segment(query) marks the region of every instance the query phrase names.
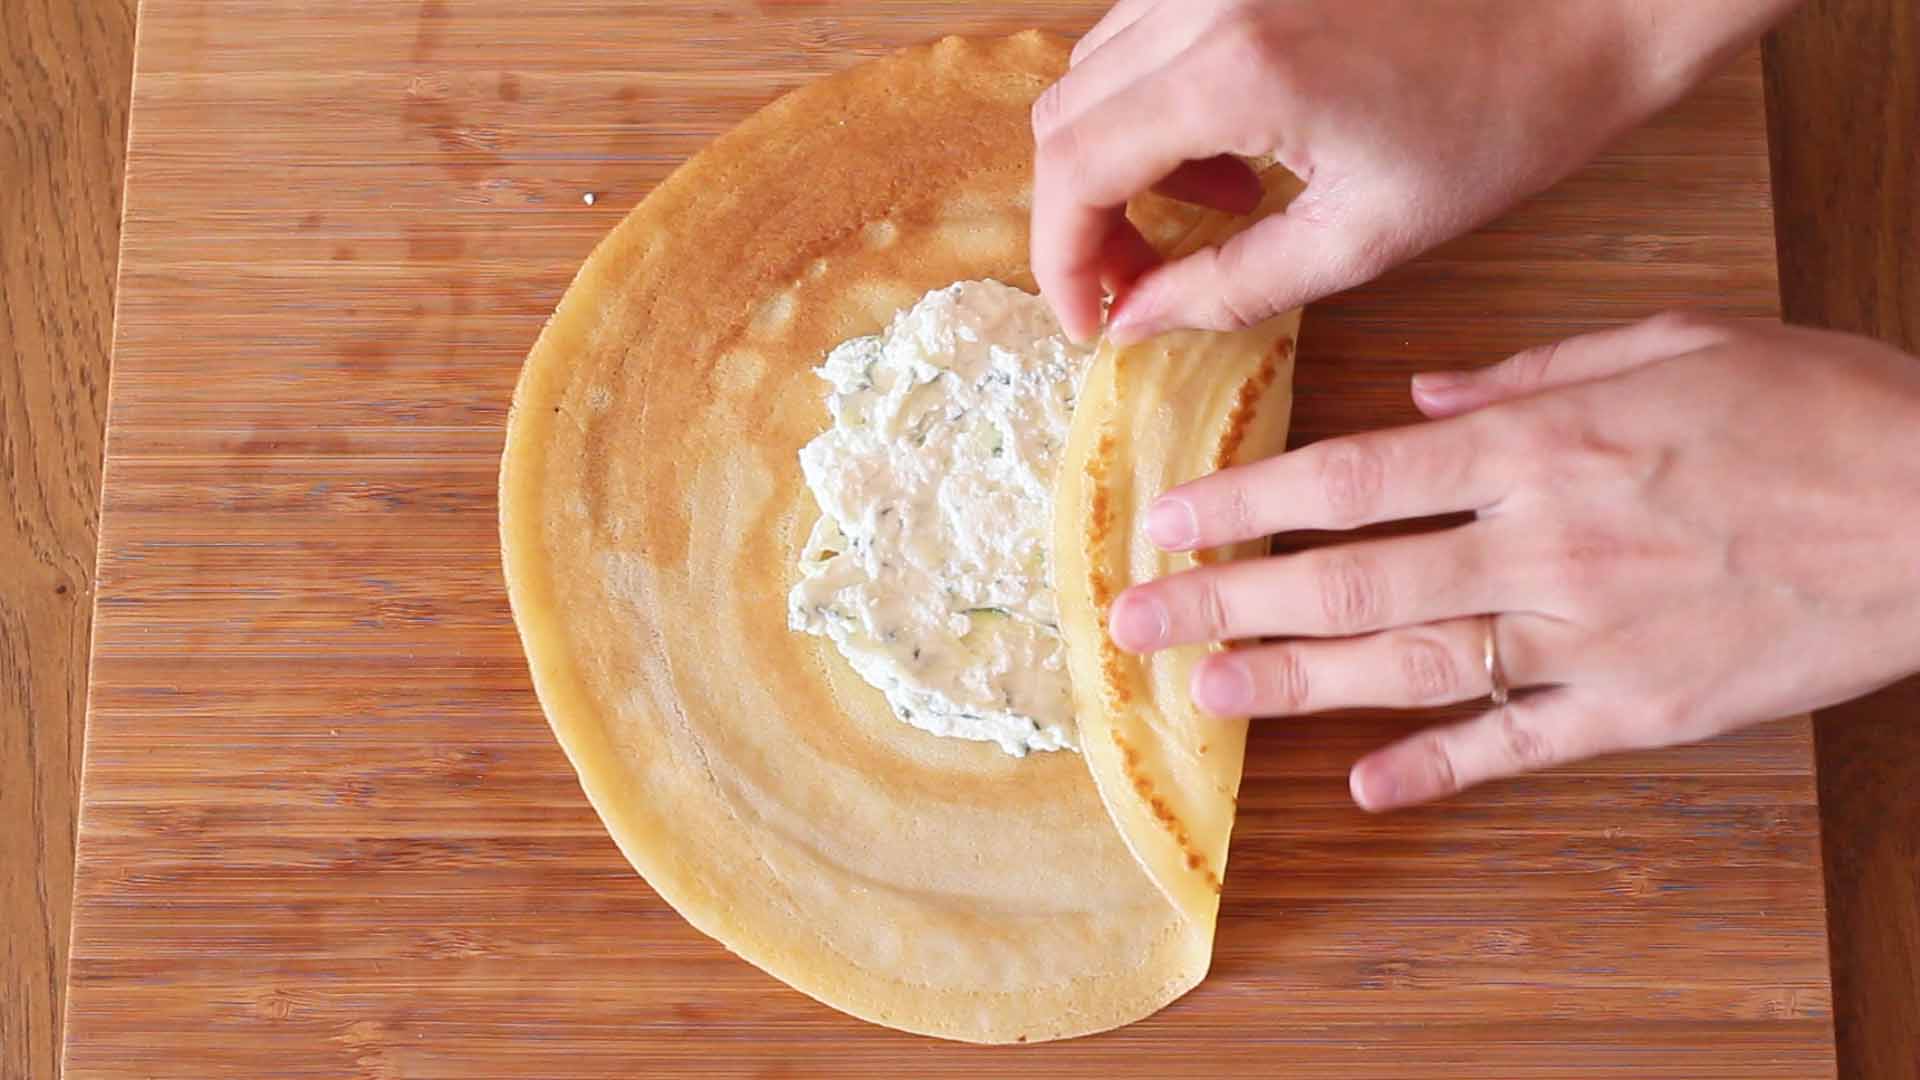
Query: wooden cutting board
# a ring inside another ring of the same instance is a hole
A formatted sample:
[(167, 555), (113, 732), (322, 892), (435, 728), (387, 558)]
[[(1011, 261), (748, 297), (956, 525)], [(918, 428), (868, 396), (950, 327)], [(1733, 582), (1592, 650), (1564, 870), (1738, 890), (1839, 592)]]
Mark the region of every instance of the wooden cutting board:
[[(794, 993), (691, 930), (629, 870), (587, 806), (532, 697), (497, 572), (493, 486), (506, 403), (521, 358), (579, 262), (604, 231), (686, 155), (785, 88), (888, 48), (951, 32), (1085, 28), (1101, 3), (621, 3), (580, 0), (145, 0), (140, 26), (104, 499), (97, 627), (79, 848), (67, 1061), (72, 1077), (547, 1077), (1065, 1074), (1341, 1077), (1810, 1077), (1834, 1072), (1816, 812), (1807, 725), (1787, 722), (1697, 747), (1611, 759), (1488, 788), (1428, 810), (1371, 818), (1350, 808), (1343, 773), (1353, 758), (1419, 721), (1374, 715), (1268, 722), (1254, 739), (1213, 978), (1178, 1005), (1122, 1032), (1062, 1044), (983, 1051), (864, 1026)], [(1568, 183), (1498, 224), (1308, 314), (1296, 427), (1302, 440), (1412, 420), (1404, 379), (1415, 369), (1484, 363), (1526, 345), (1688, 303), (1749, 316), (1777, 310), (1758, 64), (1749, 60)]]

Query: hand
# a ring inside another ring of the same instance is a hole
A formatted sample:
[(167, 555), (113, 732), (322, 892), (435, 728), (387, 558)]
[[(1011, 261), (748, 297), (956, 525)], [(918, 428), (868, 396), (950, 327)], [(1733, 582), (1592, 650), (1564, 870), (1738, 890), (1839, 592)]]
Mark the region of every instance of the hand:
[[(1069, 333), (1082, 341), (1099, 330), (1102, 287), (1117, 293), (1107, 332), (1122, 344), (1177, 327), (1236, 329), (1367, 280), (1399, 262), (1477, 226), (1572, 171), (1612, 138), (1676, 99), (1785, 10), (1793, 0), (1221, 0), (1122, 0), (1077, 44), (1070, 72), (1038, 100), (1032, 117), (1037, 146), (1031, 258), (1036, 279)], [(1166, 265), (1123, 214), (1128, 200), (1154, 186), (1175, 197), (1245, 214), (1261, 192), (1248, 165), (1225, 155), (1272, 156), (1308, 184), (1292, 206), (1222, 245)]]
[(1920, 669), (1920, 361), (1864, 339), (1802, 329), (1670, 315), (1521, 354), (1483, 371), (1416, 377), (1413, 396), (1430, 423), (1327, 441), (1175, 488), (1151, 508), (1147, 531), (1164, 548), (1208, 547), (1294, 529), (1334, 529), (1469, 510), (1474, 522), (1418, 536), (1351, 542), (1289, 556), (1203, 568), (1135, 587), (1117, 598), (1109, 616), (1114, 641), (1133, 652), (1207, 640), (1290, 638), (1215, 654), (1196, 667), (1191, 691), (1201, 707), (1220, 714), (1293, 714), (1356, 706), (1417, 707), (1486, 696), (1482, 647), (1491, 626), (1506, 677), (1518, 692), (1510, 704), (1458, 725), (1430, 729), (1361, 760), (1350, 777), (1355, 800), (1370, 810), (1422, 802), (1482, 781), (1609, 752), (1679, 743), (1850, 699)]

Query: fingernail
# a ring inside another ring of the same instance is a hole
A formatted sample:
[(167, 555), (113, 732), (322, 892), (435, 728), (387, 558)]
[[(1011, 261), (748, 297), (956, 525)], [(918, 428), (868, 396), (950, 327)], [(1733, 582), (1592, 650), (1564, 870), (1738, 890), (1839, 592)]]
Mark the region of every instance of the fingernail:
[(1192, 546), (1198, 539), (1197, 519), (1192, 505), (1184, 499), (1175, 497), (1161, 497), (1148, 510), (1145, 526), (1149, 538), (1160, 548), (1168, 550), (1183, 550)]
[(1420, 373), (1413, 376), (1411, 386), (1414, 393), (1429, 397), (1439, 397), (1451, 395), (1467, 388), (1471, 382), (1471, 377), (1467, 373), (1449, 371)]
[(1132, 592), (1124, 594), (1113, 603), (1109, 620), (1109, 632), (1115, 643), (1131, 652), (1145, 652), (1156, 648), (1168, 635), (1168, 621), (1164, 606), (1150, 595)]
[(1215, 656), (1205, 661), (1200, 668), (1194, 689), (1197, 703), (1209, 712), (1221, 716), (1243, 716), (1252, 708), (1254, 689), (1251, 675), (1242, 659), (1229, 653)]
[(1107, 339), (1117, 345), (1126, 346), (1136, 344), (1150, 336), (1143, 332), (1133, 320), (1117, 318), (1109, 321), (1106, 331)]
[(1444, 408), (1469, 396), (1475, 384), (1474, 375), (1464, 372), (1431, 372), (1414, 375), (1411, 386), (1412, 397), (1430, 407)]
[(1118, 299), (1109, 313), (1108, 334), (1119, 344), (1132, 344), (1151, 336), (1152, 328), (1150, 322), (1153, 312), (1152, 295), (1136, 287), (1129, 290)]
[(1354, 767), (1350, 773), (1350, 793), (1355, 803), (1364, 810), (1375, 812), (1391, 808), (1399, 797), (1399, 782), (1391, 772), (1364, 761)]

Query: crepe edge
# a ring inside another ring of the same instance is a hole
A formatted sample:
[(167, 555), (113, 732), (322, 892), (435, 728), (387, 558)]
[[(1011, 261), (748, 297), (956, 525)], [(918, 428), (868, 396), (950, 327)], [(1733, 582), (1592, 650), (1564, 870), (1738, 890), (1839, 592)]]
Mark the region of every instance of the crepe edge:
[[(1194, 931), (1205, 938), (1210, 959), (1243, 766), (1247, 718), (1201, 718), (1189, 701), (1178, 720), (1210, 724), (1216, 751), (1230, 742), (1234, 757), (1225, 832), (1219, 837), (1194, 838), (1165, 770), (1142, 762), (1131, 718), (1153, 704), (1143, 699), (1150, 664), (1172, 664), (1187, 672), (1203, 649), (1171, 650), (1149, 659), (1124, 654), (1108, 638), (1106, 613), (1117, 594), (1132, 583), (1133, 546), (1143, 542), (1145, 513), (1152, 496), (1128, 490), (1124, 520), (1117, 520), (1113, 484), (1125, 464), (1116, 445), (1128, 438), (1110, 424), (1166, 385), (1171, 377), (1153, 363), (1171, 363), (1171, 356), (1148, 357), (1148, 379), (1158, 381), (1144, 388), (1136, 377), (1123, 386), (1118, 366), (1146, 350), (1179, 351), (1183, 342), (1217, 343), (1220, 338), (1243, 337), (1261, 353), (1247, 370), (1232, 375), (1231, 406), (1188, 439), (1188, 446), (1208, 448), (1203, 459), (1210, 472), (1282, 451), (1291, 424), (1292, 371), (1303, 312), (1299, 308), (1251, 328), (1207, 342), (1207, 334), (1177, 331), (1126, 349), (1103, 343), (1076, 414), (1058, 488), (1053, 538), (1062, 627), (1071, 628), (1067, 657), (1073, 678), (1082, 752), (1103, 801), (1130, 852)], [(1266, 213), (1280, 212), (1302, 188), (1297, 177), (1275, 165), (1261, 173), (1268, 193), (1259, 211), (1243, 219), (1207, 218), (1176, 249), (1176, 255), (1222, 242)], [(1161, 561), (1168, 572), (1200, 561), (1215, 562), (1265, 554), (1265, 540)]]

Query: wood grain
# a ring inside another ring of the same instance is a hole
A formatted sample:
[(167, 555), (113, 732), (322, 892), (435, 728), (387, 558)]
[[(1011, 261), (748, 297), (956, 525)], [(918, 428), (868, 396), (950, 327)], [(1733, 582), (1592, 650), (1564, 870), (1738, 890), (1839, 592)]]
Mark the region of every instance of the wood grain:
[[(1344, 767), (1410, 722), (1371, 714), (1272, 726), (1255, 739), (1215, 977), (1162, 1016), (1107, 1037), (995, 1053), (935, 1044), (852, 1022), (790, 992), (693, 932), (630, 873), (585, 805), (533, 702), (498, 585), (491, 490), (504, 406), (520, 357), (579, 260), (617, 216), (710, 136), (799, 79), (937, 31), (1086, 26), (1100, 4), (1039, 3), (998, 14), (973, 5), (512, 4), (482, 0), (264, 6), (238, 0), (147, 0), (137, 70), (67, 1048), (71, 1076), (382, 1076), (972, 1073), (1015, 1068), (1157, 1077), (1196, 1062), (1222, 1075), (1467, 1076), (1806, 1077), (1834, 1073), (1809, 731), (1776, 724), (1702, 746), (1609, 760), (1481, 790), (1441, 807), (1375, 819), (1351, 810)], [(1721, 311), (1765, 315), (1776, 308), (1758, 69), (1750, 60), (1573, 180), (1497, 225), (1313, 312), (1304, 343), (1299, 427), (1306, 438), (1411, 419), (1403, 382), (1417, 368), (1490, 360), (1521, 346), (1711, 296)]]
[(54, 1076), (59, 1053), (86, 666), (92, 607), (96, 516), (133, 28), (132, 0), (76, 4), (68, 0), (9, 0), (0, 10), (0, 232), (0, 1077)]
[[(1907, 0), (1817, 1), (1780, 28), (1766, 45), (1766, 72), (1784, 309), (1793, 321), (1875, 336), (1920, 356), (1920, 92), (1920, 7)], [(1920, 1080), (1920, 678), (1862, 701), (1826, 711), (1818, 718), (1817, 741), (1839, 1053), (1842, 1075)], [(1872, 73), (1866, 78), (1838, 77), (1848, 71)]]

